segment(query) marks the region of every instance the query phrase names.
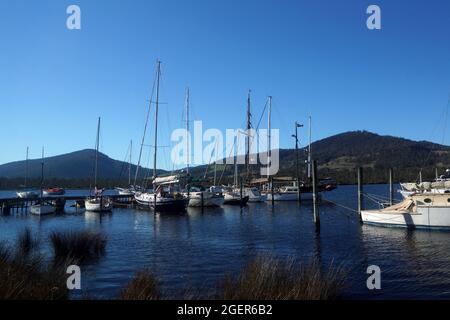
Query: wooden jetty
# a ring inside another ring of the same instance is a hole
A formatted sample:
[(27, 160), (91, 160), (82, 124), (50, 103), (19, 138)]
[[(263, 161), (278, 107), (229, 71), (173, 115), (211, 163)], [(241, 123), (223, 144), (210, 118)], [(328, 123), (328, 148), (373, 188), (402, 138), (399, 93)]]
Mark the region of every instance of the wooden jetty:
[[(62, 195), (60, 196), (49, 196), (41, 198), (20, 198), (16, 197), (4, 198), (0, 198), (0, 214), (8, 214), (16, 212), (26, 212), (29, 207), (34, 204), (38, 201), (42, 200), (55, 202), (58, 207), (58, 204), (64, 204), (68, 201), (83, 201), (88, 197), (85, 195), (72, 196), (66, 195)], [(127, 195), (105, 195), (104, 198), (110, 198), (114, 202), (118, 202), (122, 204), (127, 203), (133, 203), (133, 196)]]

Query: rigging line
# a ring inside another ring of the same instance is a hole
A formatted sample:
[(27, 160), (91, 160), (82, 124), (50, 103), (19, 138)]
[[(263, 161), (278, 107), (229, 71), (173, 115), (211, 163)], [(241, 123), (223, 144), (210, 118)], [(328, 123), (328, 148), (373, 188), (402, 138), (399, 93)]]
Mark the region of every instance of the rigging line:
[(444, 124), (443, 134), (442, 139), (442, 143), (440, 144), (444, 145), (445, 138), (446, 134), (447, 125), (448, 111), (450, 104), (450, 93), (449, 95), (447, 105), (445, 109)]
[[(136, 185), (137, 178), (141, 160), (143, 146), (145, 142), (145, 138), (148, 124), (149, 116), (150, 118), (151, 108), (152, 104), (151, 101), (153, 98), (154, 93), (156, 84), (157, 76), (157, 72), (155, 72), (155, 75), (153, 83), (152, 88), (149, 105), (148, 106), (148, 110), (146, 115), (146, 119), (144, 127), (144, 131), (141, 142), (141, 146), (139, 154), (138, 161), (136, 168), (134, 181), (134, 185)], [(156, 71), (158, 67), (156, 65), (155, 70)]]
[(258, 130), (261, 123), (263, 117), (265, 113), (266, 108), (267, 109), (268, 102), (267, 98), (264, 106), (264, 107), (257, 125), (256, 130)]
[(216, 150), (218, 142), (218, 139), (216, 135), (216, 142), (214, 147), (212, 151), (211, 152), (209, 161), (204, 174), (204, 180), (206, 177), (208, 172), (209, 166), (210, 166), (213, 154), (215, 155), (216, 154)]
[(129, 143), (127, 150), (124, 160), (122, 161), (121, 172), (120, 170), (119, 181), (122, 177), (122, 173), (123, 175), (125, 165), (129, 166), (128, 165), (127, 163), (126, 165), (126, 163), (128, 159), (129, 154), (131, 145)]
[[(444, 114), (443, 131), (442, 144), (444, 144), (444, 141), (446, 133), (447, 122), (448, 114), (448, 110), (450, 107), (450, 93), (449, 96), (447, 104), (442, 112), (443, 116)], [(430, 151), (424, 161), (422, 162), (421, 169), (425, 166), (431, 156), (433, 150), (430, 150)], [(433, 128), (431, 136), (435, 135), (434, 134), (434, 130), (435, 132), (439, 125), (439, 123)], [(417, 183), (420, 179), (420, 172), (417, 176), (416, 181)]]
[(218, 185), (220, 185), (222, 178), (226, 169), (228, 162), (227, 164), (227, 159), (230, 157), (231, 157), (231, 154), (234, 150), (236, 143), (236, 139), (232, 139), (235, 141), (233, 141), (233, 145), (230, 151), (230, 153), (228, 157), (228, 158), (225, 158), (225, 164), (222, 171), (221, 175), (218, 182)]
[(374, 199), (378, 199), (377, 198), (381, 200), (388, 200), (391, 198), (389, 197), (388, 197), (380, 195), (375, 194), (363, 193), (363, 195), (365, 195), (373, 197)]

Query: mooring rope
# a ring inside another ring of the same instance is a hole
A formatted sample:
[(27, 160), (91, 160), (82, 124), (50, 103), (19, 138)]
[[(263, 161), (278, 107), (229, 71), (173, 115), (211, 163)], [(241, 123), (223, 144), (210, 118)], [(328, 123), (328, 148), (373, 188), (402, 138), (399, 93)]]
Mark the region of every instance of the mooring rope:
[(340, 204), (336, 202), (330, 201), (332, 200), (323, 199), (321, 200), (335, 205), (350, 211), (358, 213), (358, 210), (356, 210), (350, 207)]

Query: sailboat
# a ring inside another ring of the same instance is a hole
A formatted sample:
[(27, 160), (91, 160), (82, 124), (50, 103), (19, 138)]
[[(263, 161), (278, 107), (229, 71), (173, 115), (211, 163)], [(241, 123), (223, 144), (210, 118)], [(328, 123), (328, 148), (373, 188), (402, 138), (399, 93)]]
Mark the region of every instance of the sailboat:
[[(273, 194), (269, 193), (267, 195), (267, 201), (272, 201), (272, 196), (274, 201), (298, 201), (298, 191), (300, 191), (301, 200), (313, 200), (312, 173), (312, 154), (311, 131), (311, 115), (309, 118), (309, 139), (307, 151), (307, 158), (306, 162), (307, 166), (307, 181), (299, 181), (299, 184), (293, 182), (292, 185), (287, 185), (280, 187), (278, 191)], [(326, 178), (318, 180), (318, 191), (320, 192), (333, 191), (336, 187), (336, 182), (330, 178)], [(299, 124), (296, 122), (296, 127)], [(296, 140), (296, 144), (298, 143)]]
[(129, 154), (128, 173), (128, 186), (127, 188), (117, 187), (114, 189), (120, 194), (118, 195), (130, 196), (134, 195), (136, 191), (136, 187), (135, 186), (131, 184), (131, 177), (132, 157), (132, 151), (133, 143), (131, 139), (129, 149)]
[(84, 202), (86, 211), (99, 212), (107, 212), (111, 211), (112, 205), (108, 198), (102, 196), (103, 190), (99, 190), (97, 185), (98, 165), (99, 142), (100, 128), (101, 120), (99, 116), (98, 120), (95, 155), (94, 179), (94, 184), (95, 188), (94, 191), (94, 196), (87, 198)]
[(31, 190), (26, 190), (27, 188), (28, 179), (29, 169), (29, 147), (27, 147), (26, 154), (26, 169), (24, 186), (24, 190), (20, 191), (17, 191), (16, 193), (19, 198), (29, 199), (32, 198), (36, 198), (40, 195), (36, 192)]
[(41, 172), (41, 186), (40, 199), (34, 204), (30, 207), (30, 213), (34, 214), (35, 215), (39, 215), (39, 216), (52, 214), (56, 212), (56, 206), (52, 203), (43, 199), (43, 194), (44, 172), (44, 147), (42, 150)]
[(237, 153), (237, 146), (236, 137), (235, 139), (235, 149), (234, 162), (235, 166), (234, 171), (234, 185), (231, 187), (224, 187), (223, 189), (224, 193), (224, 204), (227, 205), (236, 205), (245, 206), (249, 200), (249, 196), (248, 195), (244, 195), (243, 188), (238, 188), (238, 176)]
[[(188, 204), (188, 199), (179, 191), (179, 180), (176, 176), (162, 177), (157, 177), (157, 172), (156, 168), (157, 162), (158, 134), (158, 122), (159, 100), (159, 93), (161, 70), (161, 63), (158, 59), (157, 63), (156, 78), (156, 92), (155, 115), (155, 133), (154, 142), (153, 165), (153, 179), (152, 183), (154, 192), (137, 192), (135, 195), (136, 202), (141, 206), (145, 208), (150, 208), (157, 212), (180, 212), (185, 211)], [(145, 124), (144, 135), (142, 140), (141, 149), (144, 142), (147, 123)]]
[[(191, 207), (215, 207), (220, 206), (224, 203), (224, 198), (221, 193), (215, 192), (211, 189), (208, 189), (201, 185), (203, 183), (206, 181), (206, 175), (208, 170), (208, 166), (206, 167), (205, 174), (203, 179), (196, 178), (192, 178), (189, 173), (190, 158), (189, 141), (190, 140), (186, 139), (186, 151), (187, 155), (186, 160), (186, 172), (188, 184), (186, 184), (185, 189), (183, 193), (184, 196), (189, 199), (188, 206)], [(185, 102), (186, 131), (189, 132), (189, 117), (190, 95), (190, 89), (186, 87)]]
[[(250, 178), (250, 174), (251, 140), (252, 139), (251, 134), (251, 89), (248, 93), (247, 104), (247, 124), (246, 141), (247, 141), (245, 162), (247, 173), (247, 180), (251, 179)], [(244, 195), (249, 197), (249, 202), (262, 202), (264, 198), (259, 190), (255, 187), (248, 186), (243, 189)]]

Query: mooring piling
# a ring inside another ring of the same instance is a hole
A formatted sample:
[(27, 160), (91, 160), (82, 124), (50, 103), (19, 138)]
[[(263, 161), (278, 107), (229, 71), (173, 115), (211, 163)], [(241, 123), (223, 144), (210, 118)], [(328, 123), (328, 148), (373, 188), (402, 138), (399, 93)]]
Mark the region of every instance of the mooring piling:
[(363, 207), (363, 169), (362, 167), (358, 167), (357, 173), (358, 187), (358, 212), (360, 220), (361, 222), (362, 220), (361, 216), (361, 212), (364, 208)]
[(389, 204), (392, 206), (394, 202), (394, 196), (393, 179), (393, 168), (389, 168)]
[(270, 177), (270, 181), (271, 195), (271, 203), (273, 207), (274, 205), (274, 192), (273, 177)]
[(313, 207), (314, 221), (316, 229), (316, 231), (320, 231), (320, 215), (318, 209), (318, 204), (317, 204), (319, 200), (318, 193), (318, 187), (317, 168), (317, 164), (316, 159), (312, 161), (313, 168), (312, 172), (313, 192)]
[(240, 198), (242, 201), (243, 197), (243, 179), (244, 178), (240, 177)]

